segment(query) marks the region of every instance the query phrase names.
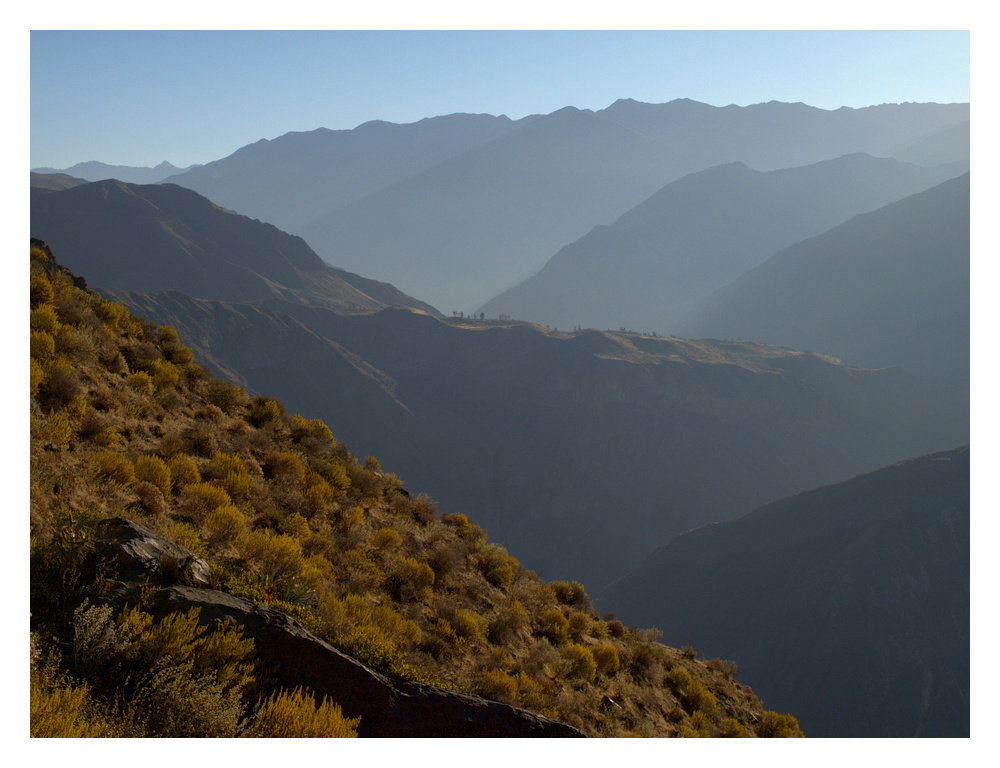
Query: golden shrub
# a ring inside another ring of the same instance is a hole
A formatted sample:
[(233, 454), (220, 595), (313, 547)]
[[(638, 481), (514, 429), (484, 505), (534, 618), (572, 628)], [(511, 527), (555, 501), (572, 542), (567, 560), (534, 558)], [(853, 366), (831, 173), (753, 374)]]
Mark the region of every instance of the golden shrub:
[(179, 379), (179, 371), (175, 365), (167, 361), (158, 359), (152, 363), (150, 370), (152, 381), (157, 391), (164, 391), (172, 389), (177, 386)]
[(616, 647), (610, 644), (597, 644), (590, 649), (597, 667), (597, 671), (603, 675), (615, 674), (620, 669), (620, 659), (618, 651)]
[(89, 688), (86, 684), (55, 686), (46, 690), (32, 674), (30, 690), (30, 737), (35, 738), (91, 738), (111, 735), (109, 726), (94, 713), (94, 709), (90, 699)]
[(184, 453), (174, 453), (166, 459), (166, 464), (171, 474), (175, 488), (181, 489), (189, 485), (201, 482), (201, 477), (196, 462)]
[(30, 329), (34, 331), (42, 331), (54, 335), (60, 326), (56, 311), (50, 304), (44, 304), (31, 311), (30, 319)]
[(372, 544), (375, 549), (384, 550), (393, 549), (399, 546), (402, 542), (402, 537), (396, 529), (389, 526), (385, 526), (375, 531), (371, 538)]
[(180, 496), (180, 502), (182, 507), (186, 512), (197, 520), (201, 520), (214, 509), (232, 504), (232, 500), (228, 493), (221, 487), (206, 482), (190, 483), (182, 489)]
[(123, 485), (130, 485), (135, 479), (135, 469), (131, 461), (121, 453), (110, 451), (103, 451), (95, 456), (94, 461), (97, 467), (99, 475), (109, 478)]
[(314, 697), (303, 692), (300, 687), (291, 692), (285, 691), (273, 693), (259, 704), (254, 713), (256, 729), (261, 737), (276, 738), (345, 738), (356, 737), (360, 718), (345, 718), (339, 705), (335, 704), (327, 698), (317, 705)]
[(240, 539), (238, 545), (243, 555), (253, 562), (262, 579), (268, 584), (278, 583), (294, 579), (302, 572), (305, 563), (301, 547), (295, 539), (289, 536), (266, 530), (255, 530)]
[(73, 431), (68, 418), (65, 414), (53, 411), (51, 411), (45, 425), (44, 434), (45, 439), (53, 445), (63, 449), (67, 448)]
[(40, 271), (32, 271), (30, 278), (30, 297), (31, 307), (35, 308), (41, 304), (49, 304), (53, 301), (54, 295), (52, 286), (46, 275)]
[(595, 677), (597, 669), (597, 665), (593, 655), (590, 649), (575, 643), (569, 643), (561, 647), (561, 652), (570, 664), (570, 673), (587, 681), (593, 681)]
[(290, 452), (276, 452), (268, 457), (265, 466), (266, 473), (273, 478), (288, 477), (301, 484), (304, 480), (305, 476), (305, 469), (298, 455)]
[(32, 358), (46, 357), (53, 354), (55, 350), (55, 342), (51, 333), (41, 330), (34, 330), (30, 332), (30, 354)]
[(149, 482), (158, 487), (165, 496), (170, 494), (172, 487), (172, 481), (170, 467), (157, 455), (141, 455), (135, 459), (135, 476), (137, 480)]
[(215, 544), (232, 542), (244, 533), (246, 522), (243, 513), (236, 507), (231, 504), (215, 508), (207, 514), (203, 524), (203, 528), (209, 540)]
[(448, 620), (456, 635), (460, 638), (472, 641), (479, 639), (482, 635), (486, 627), (487, 621), (477, 613), (471, 610), (463, 609), (457, 609)]
[(140, 394), (147, 396), (152, 396), (154, 389), (153, 379), (146, 371), (138, 371), (127, 376), (126, 379), (127, 384)]

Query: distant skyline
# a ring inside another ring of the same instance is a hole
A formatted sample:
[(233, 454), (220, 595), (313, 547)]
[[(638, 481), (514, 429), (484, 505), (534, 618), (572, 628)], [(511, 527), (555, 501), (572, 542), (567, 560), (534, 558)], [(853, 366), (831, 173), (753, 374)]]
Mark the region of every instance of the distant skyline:
[(400, 31), (35, 31), (30, 32), (31, 167), (65, 168), (91, 159), (115, 165), (154, 166), (166, 160), (180, 167), (219, 159), (254, 141), (317, 128), (350, 129), (373, 119), (404, 123), (455, 112), (503, 114), (515, 119), (568, 107), (599, 110), (624, 97), (657, 104), (684, 97), (718, 106), (776, 101), (801, 102), (824, 109), (904, 102), (970, 102), (970, 33), (965, 31)]

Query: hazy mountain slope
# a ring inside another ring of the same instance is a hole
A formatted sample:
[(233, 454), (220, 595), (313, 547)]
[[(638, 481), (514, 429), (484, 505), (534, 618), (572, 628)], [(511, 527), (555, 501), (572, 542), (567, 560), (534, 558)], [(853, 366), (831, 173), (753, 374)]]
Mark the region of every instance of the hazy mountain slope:
[(535, 119), (500, 139), (296, 229), (328, 262), (359, 272), (363, 263), (377, 278), (390, 280), (444, 310), (466, 311), (537, 271), (553, 253), (597, 225), (607, 224), (668, 183), (687, 174), (722, 163), (740, 161), (761, 170), (811, 163), (858, 151), (887, 154), (884, 150), (968, 118), (968, 105), (889, 105), (871, 110), (826, 111), (800, 105), (770, 104), (720, 109), (686, 100), (662, 105), (618, 104), (596, 113), (568, 108)]
[(108, 164), (96, 161), (90, 161), (77, 164), (67, 169), (37, 168), (31, 170), (42, 174), (63, 173), (92, 182), (114, 179), (133, 184), (156, 184), (175, 174), (181, 173), (197, 166), (190, 166), (186, 168), (179, 168), (166, 161), (152, 168), (115, 165)]
[(495, 288), (524, 277), (560, 245), (583, 234), (594, 223), (608, 220), (659, 187), (668, 148), (586, 112), (567, 108), (527, 123), (498, 139), (333, 212), (296, 230), (330, 263), (358, 272), (363, 267), (376, 278), (387, 279), (444, 310), (470, 310), (495, 292)]
[[(175, 185), (131, 185), (115, 180), (92, 183), (32, 198), (31, 232), (59, 250), (67, 267), (87, 274), (95, 287), (152, 291), (179, 290), (196, 297), (235, 301), (255, 301), (274, 296), (333, 307), (343, 311), (371, 311), (387, 305), (354, 286), (366, 284), (360, 279), (345, 280), (343, 272), (329, 267), (303, 241), (272, 226), (226, 211), (192, 191)], [(433, 312), (428, 306), (386, 286), (376, 286), (383, 297)]]
[(900, 366), (967, 399), (969, 370), (970, 189), (968, 174), (851, 220), (823, 234), (783, 250), (714, 295), (678, 325), (680, 333), (700, 337), (739, 337), (821, 352), (864, 367)]
[[(804, 730), (814, 736), (969, 736), (970, 549), (969, 447), (906, 461), (844, 482), (771, 503), (739, 519), (704, 527), (673, 539), (632, 574), (601, 592), (600, 605), (627, 621), (661, 627), (669, 644), (691, 643), (709, 655), (737, 659), (744, 678), (768, 706), (795, 711)], [(682, 585), (684, 589), (663, 589), (663, 585)]]
[(760, 171), (804, 165), (857, 152), (886, 157), (900, 147), (920, 140), (930, 134), (970, 119), (970, 104), (885, 104), (857, 109), (844, 107), (834, 110), (825, 110), (799, 103), (770, 102), (745, 106), (713, 107), (686, 99), (679, 99), (663, 104), (649, 104), (623, 98), (596, 114), (647, 136), (683, 149), (682, 153), (690, 165), (685, 173), (728, 162), (741, 161)]
[(873, 372), (850, 368), (822, 358), (769, 347), (715, 342), (688, 342), (592, 332), (570, 336), (527, 324), (459, 324), (400, 308), (354, 317), (274, 298), (253, 311), (254, 322), (273, 321), (277, 329), (255, 331), (247, 340), (246, 309), (159, 295), (142, 296), (115, 294), (130, 310), (175, 327), (224, 372), (231, 371), (252, 390), (280, 397), (293, 412), (316, 414), (359, 452), (379, 456), (387, 470), (410, 478), (449, 511), (467, 513), (528, 566), (548, 578), (573, 578), (595, 588), (633, 569), (658, 542), (703, 523), (734, 516), (768, 500), (841, 478), (938, 445), (923, 416), (931, 410), (911, 381), (893, 371)]
[(765, 172), (754, 171), (739, 162), (692, 174), (670, 184), (606, 227), (597, 227), (579, 240), (561, 249), (538, 274), (486, 303), (481, 309), (492, 318), (501, 313), (558, 327), (624, 328), (670, 333), (676, 320), (707, 296), (784, 247), (825, 231), (853, 216), (930, 187), (967, 169), (928, 169), (859, 153), (802, 167)]
[(970, 121), (966, 120), (958, 124), (935, 132), (913, 143), (893, 152), (893, 156), (902, 161), (929, 166), (951, 163), (968, 162), (971, 154), (970, 133)]
[(425, 119), (405, 126), (381, 121), (366, 122), (352, 130), (332, 130), (321, 128), (308, 132), (292, 132), (271, 140), (264, 139), (239, 149), (231, 155), (171, 178), (169, 182), (188, 187), (228, 208), (291, 231), (331, 211), (511, 131), (517, 123), (504, 116), (458, 114)]

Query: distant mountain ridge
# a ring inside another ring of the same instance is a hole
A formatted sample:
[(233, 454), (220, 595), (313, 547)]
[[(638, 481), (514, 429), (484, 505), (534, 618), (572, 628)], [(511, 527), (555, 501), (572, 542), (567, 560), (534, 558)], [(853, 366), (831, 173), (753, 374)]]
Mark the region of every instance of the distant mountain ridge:
[[(598, 604), (626, 621), (661, 627), (668, 644), (694, 644), (705, 653), (738, 660), (744, 678), (768, 706), (794, 709), (804, 730), (816, 737), (968, 737), (970, 729), (970, 463), (968, 446), (904, 461), (852, 479), (767, 504), (744, 517), (699, 528), (673, 539), (630, 575), (602, 591)], [(663, 584), (682, 584), (685, 589), (660, 589)]]
[[(110, 290), (129, 288), (149, 291), (178, 290), (195, 297), (212, 297), (232, 301), (252, 302), (280, 296), (293, 301), (332, 307), (342, 311), (373, 311), (397, 302), (435, 314), (435, 309), (400, 292), (393, 287), (327, 266), (300, 238), (282, 232), (275, 227), (226, 211), (193, 191), (174, 185), (133, 185), (111, 179), (33, 197), (31, 209), (31, 232), (60, 250), (67, 267), (87, 272), (94, 285)], [(378, 294), (378, 299), (366, 293), (366, 289)]]
[(185, 168), (179, 168), (165, 160), (155, 167), (141, 167), (113, 165), (97, 161), (89, 161), (76, 164), (67, 169), (41, 168), (35, 168), (31, 171), (40, 174), (54, 174), (61, 173), (80, 178), (92, 182), (113, 179), (136, 184), (153, 184), (158, 183), (173, 175), (195, 169), (198, 165), (192, 165)]
[(486, 115), (452, 115), (405, 125), (367, 124), (351, 131), (314, 131), (250, 145), (224, 159), (171, 178), (171, 182), (193, 188), (224, 207), (271, 222), (303, 237), (329, 263), (391, 283), (445, 311), (471, 310), (538, 271), (552, 254), (599, 224), (608, 224), (671, 181), (712, 166), (739, 160), (760, 171), (809, 164), (855, 152), (883, 156), (969, 118), (969, 105), (905, 104), (829, 111), (780, 103), (718, 108), (685, 100), (658, 105), (621, 101), (599, 111), (567, 109), (515, 121)]
[(719, 166), (675, 180), (609, 225), (597, 227), (553, 256), (538, 274), (487, 302), (481, 309), (490, 317), (502, 313), (559, 327), (623, 328), (667, 334), (678, 331), (677, 321), (707, 296), (785, 247), (821, 233), (851, 217), (929, 188), (968, 169), (967, 165), (926, 168), (858, 153), (801, 167), (762, 172), (737, 162)]

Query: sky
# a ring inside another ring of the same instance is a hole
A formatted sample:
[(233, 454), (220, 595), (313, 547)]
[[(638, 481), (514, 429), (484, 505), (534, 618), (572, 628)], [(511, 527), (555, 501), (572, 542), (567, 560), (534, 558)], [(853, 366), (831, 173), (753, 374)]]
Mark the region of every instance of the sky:
[(416, 30), (358, 31), (194, 31), (190, 30), (44, 31), (40, 24), (30, 32), (30, 167), (65, 168), (94, 159), (114, 165), (152, 166), (166, 160), (179, 167), (220, 159), (259, 139), (318, 128), (349, 129), (375, 118), (400, 123), (456, 112), (504, 114), (512, 118), (549, 113), (566, 106), (597, 110), (625, 97), (656, 104), (683, 97), (718, 106), (778, 101), (799, 102), (826, 109), (908, 101), (970, 102), (970, 34), (968, 30), (932, 31), (677, 31), (580, 29), (576, 31)]

